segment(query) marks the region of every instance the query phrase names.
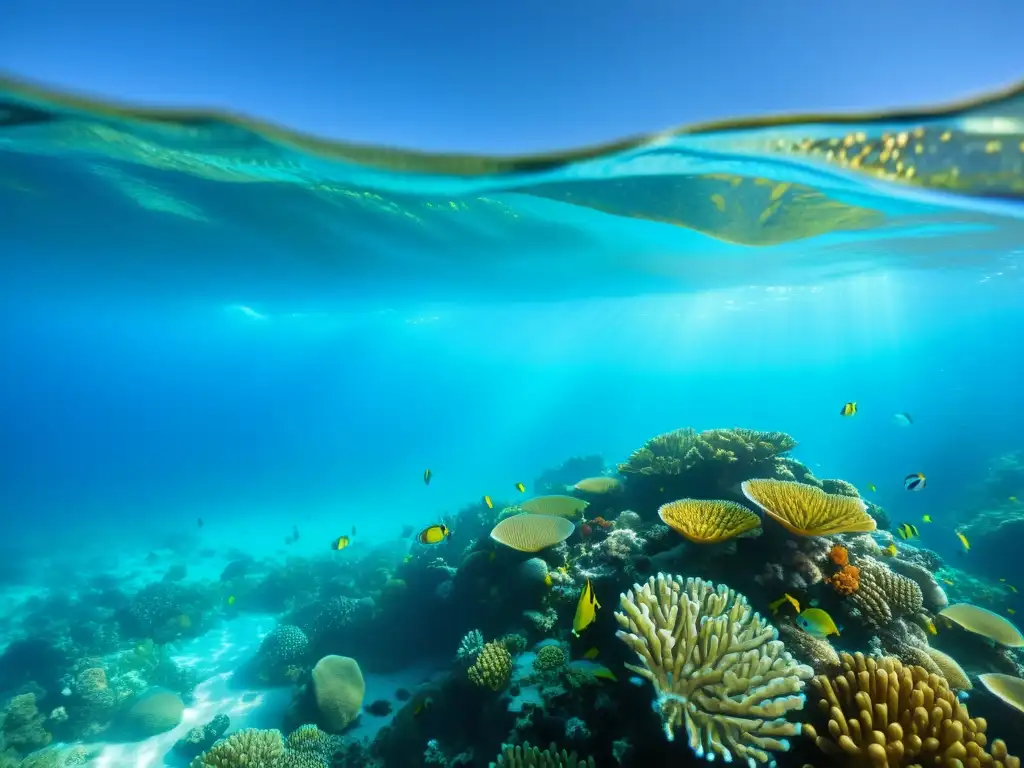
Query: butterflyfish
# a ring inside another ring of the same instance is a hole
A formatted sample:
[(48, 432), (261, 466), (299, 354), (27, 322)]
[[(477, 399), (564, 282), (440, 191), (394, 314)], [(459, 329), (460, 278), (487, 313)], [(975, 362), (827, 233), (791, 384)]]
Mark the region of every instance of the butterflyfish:
[(931, 619), (925, 619), (925, 625), (929, 633), (933, 635), (937, 635), (937, 629), (934, 623)]
[(424, 470), (423, 476), (423, 480), (425, 484), (429, 485), (433, 475), (432, 470), (428, 468), (428, 469)]
[(226, 600), (227, 605), (230, 606), (234, 605), (236, 599), (234, 595), (229, 595)]
[(922, 522), (927, 523), (932, 523), (933, 521), (930, 515), (925, 513), (922, 517)]
[(893, 542), (890, 542), (889, 545), (882, 550), (883, 554), (884, 554), (890, 557), (894, 557), (898, 555), (898, 550), (896, 546)]
[(919, 537), (919, 529), (911, 523), (904, 523), (897, 527), (897, 535), (901, 538), (905, 540), (911, 539)]
[(963, 546), (965, 551), (970, 551), (970, 544), (966, 536), (960, 531), (955, 531), (956, 535), (959, 540)]
[(925, 475), (922, 473), (914, 473), (905, 477), (904, 482), (904, 488), (909, 491), (919, 491), (924, 490), (927, 481)]
[(769, 608), (773, 615), (777, 613), (782, 605), (787, 602), (792, 605), (798, 615), (800, 612), (800, 602), (786, 592), (784, 595), (776, 600), (769, 603)]
[(521, 493), (525, 493), (525, 486), (522, 482), (517, 482), (514, 486), (517, 491)]
[(842, 407), (840, 413), (841, 416), (846, 417), (856, 415), (858, 406), (856, 402), (846, 402)]
[(814, 637), (823, 639), (833, 634), (839, 636), (839, 630), (829, 613), (819, 608), (808, 608), (797, 616), (796, 624), (803, 630)]
[(450, 536), (450, 531), (446, 525), (442, 524), (430, 526), (424, 529), (415, 537), (420, 544), (431, 545), (442, 542)]
[(493, 509), (493, 502), (490, 496), (484, 495), (482, 499), (484, 503), (489, 509)]
[(578, 601), (574, 618), (572, 630), (573, 635), (578, 637), (580, 633), (596, 620), (596, 610), (601, 607), (597, 600), (590, 580), (587, 579)]
[(345, 549), (349, 545), (350, 541), (350, 537), (345, 535), (341, 535), (334, 540), (331, 545), (332, 550), (339, 551)]

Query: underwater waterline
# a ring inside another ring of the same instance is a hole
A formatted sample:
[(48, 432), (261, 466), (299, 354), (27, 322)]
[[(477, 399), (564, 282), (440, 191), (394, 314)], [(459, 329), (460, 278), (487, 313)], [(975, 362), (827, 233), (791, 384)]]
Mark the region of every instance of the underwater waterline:
[[(435, 158), (324, 143), (215, 115), (130, 112), (5, 83), (0, 89), (0, 291), (9, 340), (3, 347), (3, 510), (15, 533), (7, 537), (9, 637), (64, 637), (71, 629), (47, 625), (58, 599), (73, 603), (73, 624), (117, 625), (125, 637), (75, 651), (114, 654), (155, 628), (122, 622), (124, 606), (94, 604), (107, 585), (134, 605), (146, 584), (183, 565), (188, 607), (157, 627), (181, 659), (212, 636), (241, 660), (284, 615), (300, 623), (296, 583), (314, 583), (316, 600), (372, 598), (388, 622), (391, 598), (417, 626), (436, 622), (434, 571), (413, 608), (386, 591), (417, 587), (398, 570), (415, 545), (401, 531), (451, 519), (490, 496), (496, 508), (540, 492), (535, 479), (574, 456), (600, 456), (608, 473), (651, 437), (683, 426), (783, 431), (798, 440), (794, 455), (819, 477), (845, 479), (897, 524), (909, 521), (924, 529), (919, 543), (976, 579), (964, 598), (993, 593), (993, 608), (1012, 619), (1012, 545), (978, 534), (968, 562), (954, 531), (995, 510), (1012, 517), (1016, 487), (1011, 465), (1023, 428), (1018, 402), (1024, 126), (1019, 93), (930, 114), (755, 121), (700, 127), (572, 155), (519, 159)], [(365, 661), (378, 689), (416, 686), (449, 650), (449, 629), (414, 653), (400, 638), (377, 642), (402, 662)], [(484, 546), (487, 536), (463, 538), (455, 524), (443, 567), (461, 569), (466, 547)], [(486, 637), (513, 630), (513, 622), (465, 604), (454, 619), (488, 622)], [(609, 732), (563, 744), (605, 757), (624, 735)], [(108, 765), (138, 757), (104, 731)], [(221, 578), (229, 562), (256, 562), (239, 583)], [(610, 620), (621, 587), (606, 587), (602, 620)], [(355, 578), (330, 571), (344, 558), (363, 565)], [(232, 590), (246, 585), (261, 596), (251, 610)], [(907, 492), (906, 475), (927, 474), (924, 492)], [(261, 699), (289, 698), (278, 681)], [(81, 740), (89, 734), (54, 726), (51, 732)], [(627, 686), (620, 658), (606, 663)], [(343, 534), (352, 541), (341, 553), (329, 548)], [(270, 709), (259, 727), (282, 727)], [(838, 415), (847, 401), (859, 404), (854, 417)], [(913, 415), (909, 428), (892, 421), (899, 412)], [(102, 589), (83, 580), (114, 574)], [(199, 675), (231, 673), (227, 661)]]

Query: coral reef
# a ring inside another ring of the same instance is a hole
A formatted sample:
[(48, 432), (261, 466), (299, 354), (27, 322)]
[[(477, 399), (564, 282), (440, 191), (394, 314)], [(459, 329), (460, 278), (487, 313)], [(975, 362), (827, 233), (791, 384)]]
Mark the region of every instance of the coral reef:
[(358, 663), (352, 658), (332, 655), (320, 659), (312, 670), (313, 691), (320, 714), (328, 730), (335, 733), (340, 733), (360, 714), (365, 693), (365, 683)]
[(788, 712), (803, 708), (801, 689), (813, 672), (810, 667), (797, 664), (785, 650), (773, 627), (751, 610), (745, 598), (726, 588), (696, 579), (680, 579), (658, 574), (642, 586), (637, 585), (620, 599), (621, 611), (615, 614), (621, 628), (617, 634), (639, 657), (643, 665), (626, 667), (652, 682), (658, 695), (656, 706), (670, 740), (676, 727), (685, 726), (691, 747), (697, 755), (770, 763), (769, 751), (785, 751), (790, 747), (785, 737), (799, 733), (801, 727), (784, 719)]
[(214, 747), (192, 761), (189, 768), (255, 768), (259, 766), (273, 767), (286, 751), (281, 731), (270, 730), (246, 729), (232, 734), (226, 739), (217, 743)]
[(507, 684), (511, 675), (512, 663), (511, 655), (500, 642), (489, 642), (484, 645), (467, 671), (467, 677), (475, 686), (497, 691), (502, 690)]
[(558, 751), (556, 745), (552, 743), (548, 749), (542, 750), (527, 743), (521, 746), (506, 746), (498, 757), (496, 762), (490, 763), (490, 768), (595, 768), (595, 761), (591, 758), (578, 758), (575, 752), (569, 753), (564, 750)]

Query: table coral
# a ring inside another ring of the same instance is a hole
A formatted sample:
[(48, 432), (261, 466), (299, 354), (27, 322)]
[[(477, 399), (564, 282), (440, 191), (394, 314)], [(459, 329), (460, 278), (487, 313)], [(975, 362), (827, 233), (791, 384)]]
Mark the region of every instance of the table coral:
[(474, 662), (467, 671), (468, 678), (475, 685), (488, 688), (494, 691), (499, 691), (507, 685), (511, 674), (512, 662), (511, 656), (504, 646), (498, 642), (490, 642), (485, 644)]
[(729, 761), (738, 756), (752, 767), (757, 763), (775, 764), (768, 752), (788, 750), (789, 744), (785, 737), (800, 733), (800, 724), (786, 721), (786, 713), (803, 708), (804, 698), (800, 693), (806, 680), (814, 674), (811, 668), (797, 663), (777, 638), (777, 631), (750, 607), (745, 597), (722, 585), (716, 588), (709, 582), (659, 574), (620, 597), (621, 610), (615, 614), (621, 629), (616, 634), (636, 653), (643, 664), (625, 666), (653, 683), (658, 696), (654, 707), (663, 719), (666, 735), (671, 741), (678, 726), (685, 725), (690, 747), (698, 756)]
[(994, 768), (1019, 768), (1020, 760), (1007, 755), (1004, 743), (995, 739), (987, 752), (986, 721), (981, 718), (971, 719), (965, 706), (942, 678), (916, 666), (905, 666), (895, 659), (842, 654), (843, 671), (835, 677), (817, 675), (811, 686), (817, 697), (817, 711), (828, 726), (820, 731), (812, 724), (805, 725), (804, 731), (828, 757), (831, 765), (844, 758), (847, 765), (880, 768), (927, 765), (942, 766), (990, 766)]
[(793, 534), (801, 536), (822, 536), (851, 532), (868, 532), (876, 529), (876, 522), (866, 513), (866, 506), (862, 499), (846, 496), (829, 494), (817, 487), (796, 482), (767, 479), (753, 479), (742, 482), (742, 490), (747, 499), (758, 506), (769, 516)]

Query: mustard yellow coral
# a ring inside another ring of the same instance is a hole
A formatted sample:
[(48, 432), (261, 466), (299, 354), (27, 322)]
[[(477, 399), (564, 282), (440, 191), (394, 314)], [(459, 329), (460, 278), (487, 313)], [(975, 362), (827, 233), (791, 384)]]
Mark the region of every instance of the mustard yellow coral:
[(714, 500), (682, 499), (662, 505), (657, 512), (664, 523), (691, 541), (698, 543), (710, 544), (724, 541), (740, 535), (748, 534), (760, 528), (760, 516), (743, 506), (732, 501)]
[(509, 681), (512, 667), (512, 659), (510, 654), (500, 642), (490, 642), (485, 644), (468, 670), (467, 675), (470, 681), (480, 687), (485, 687), (495, 691), (503, 689)]
[(866, 511), (866, 504), (859, 498), (828, 494), (814, 486), (796, 482), (770, 479), (754, 479), (745, 481), (742, 485), (743, 492), (748, 499), (759, 506), (767, 514), (792, 533), (803, 536), (822, 536), (843, 533), (874, 531), (876, 527), (875, 521)]
[(245, 729), (234, 733), (216, 744), (209, 750), (192, 761), (189, 768), (254, 768), (258, 766), (273, 766), (284, 755), (284, 741), (281, 733), (276, 730)]
[(1004, 743), (996, 739), (987, 752), (986, 721), (981, 718), (971, 719), (966, 707), (941, 677), (929, 673), (921, 667), (904, 665), (896, 659), (867, 657), (859, 654), (841, 654), (843, 671), (836, 676), (818, 675), (811, 682), (817, 698), (817, 710), (828, 726), (820, 731), (812, 724), (805, 724), (804, 731), (830, 759), (829, 764), (881, 768), (898, 768), (923, 765), (956, 768), (967, 766), (987, 766), (991, 768), (1019, 768), (1020, 760), (1007, 755)]

